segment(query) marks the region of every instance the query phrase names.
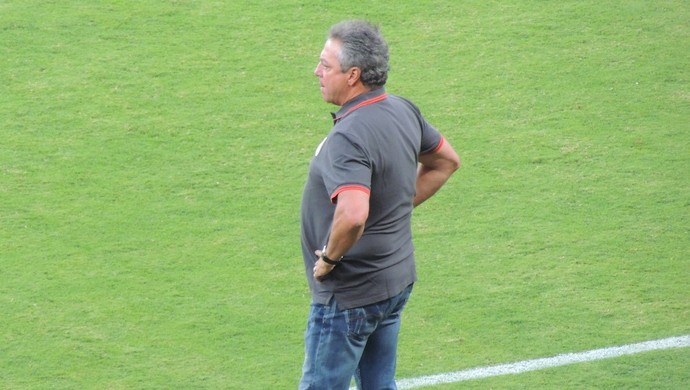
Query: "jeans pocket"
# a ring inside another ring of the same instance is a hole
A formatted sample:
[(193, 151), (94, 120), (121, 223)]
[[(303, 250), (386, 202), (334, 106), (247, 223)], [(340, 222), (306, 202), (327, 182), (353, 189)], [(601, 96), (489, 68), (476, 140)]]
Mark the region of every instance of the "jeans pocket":
[(376, 304), (368, 306), (350, 309), (347, 310), (348, 337), (353, 340), (360, 341), (366, 341), (369, 336), (375, 331), (381, 319), (381, 314), (380, 309)]

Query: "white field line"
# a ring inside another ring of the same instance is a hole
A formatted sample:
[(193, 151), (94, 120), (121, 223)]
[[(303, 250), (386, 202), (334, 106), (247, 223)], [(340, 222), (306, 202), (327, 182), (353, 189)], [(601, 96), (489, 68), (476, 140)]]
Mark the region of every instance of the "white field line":
[(626, 355), (631, 355), (649, 351), (666, 349), (690, 347), (690, 335), (682, 336), (599, 349), (576, 353), (568, 353), (546, 358), (542, 358), (512, 363), (470, 369), (454, 372), (397, 380), (397, 385), (399, 390), (459, 382), (469, 380), (511, 374), (515, 374), (578, 363), (587, 362), (618, 357)]

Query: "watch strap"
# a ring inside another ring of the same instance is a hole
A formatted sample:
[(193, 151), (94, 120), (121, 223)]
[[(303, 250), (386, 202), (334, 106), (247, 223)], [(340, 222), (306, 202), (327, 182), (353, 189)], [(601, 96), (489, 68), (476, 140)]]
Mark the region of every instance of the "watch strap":
[(327, 256), (325, 253), (322, 253), (321, 258), (325, 263), (336, 266), (339, 262), (340, 261), (336, 261), (329, 258)]

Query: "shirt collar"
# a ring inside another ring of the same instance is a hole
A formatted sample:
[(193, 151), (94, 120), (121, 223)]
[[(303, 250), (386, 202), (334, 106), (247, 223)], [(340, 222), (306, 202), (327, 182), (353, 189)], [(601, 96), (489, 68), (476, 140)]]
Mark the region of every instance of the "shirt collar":
[(334, 124), (353, 111), (361, 107), (371, 104), (379, 102), (386, 99), (387, 95), (383, 87), (359, 95), (342, 105), (340, 109), (336, 112), (331, 113), (334, 123)]

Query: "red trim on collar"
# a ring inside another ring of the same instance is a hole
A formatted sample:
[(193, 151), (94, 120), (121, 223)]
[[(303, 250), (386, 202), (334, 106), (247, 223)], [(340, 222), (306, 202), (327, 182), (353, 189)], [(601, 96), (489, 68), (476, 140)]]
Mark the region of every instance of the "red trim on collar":
[(364, 106), (370, 105), (384, 100), (387, 98), (387, 92), (382, 94), (374, 97), (363, 101), (349, 109), (349, 110), (341, 115), (341, 116), (334, 118), (334, 124), (355, 110)]

